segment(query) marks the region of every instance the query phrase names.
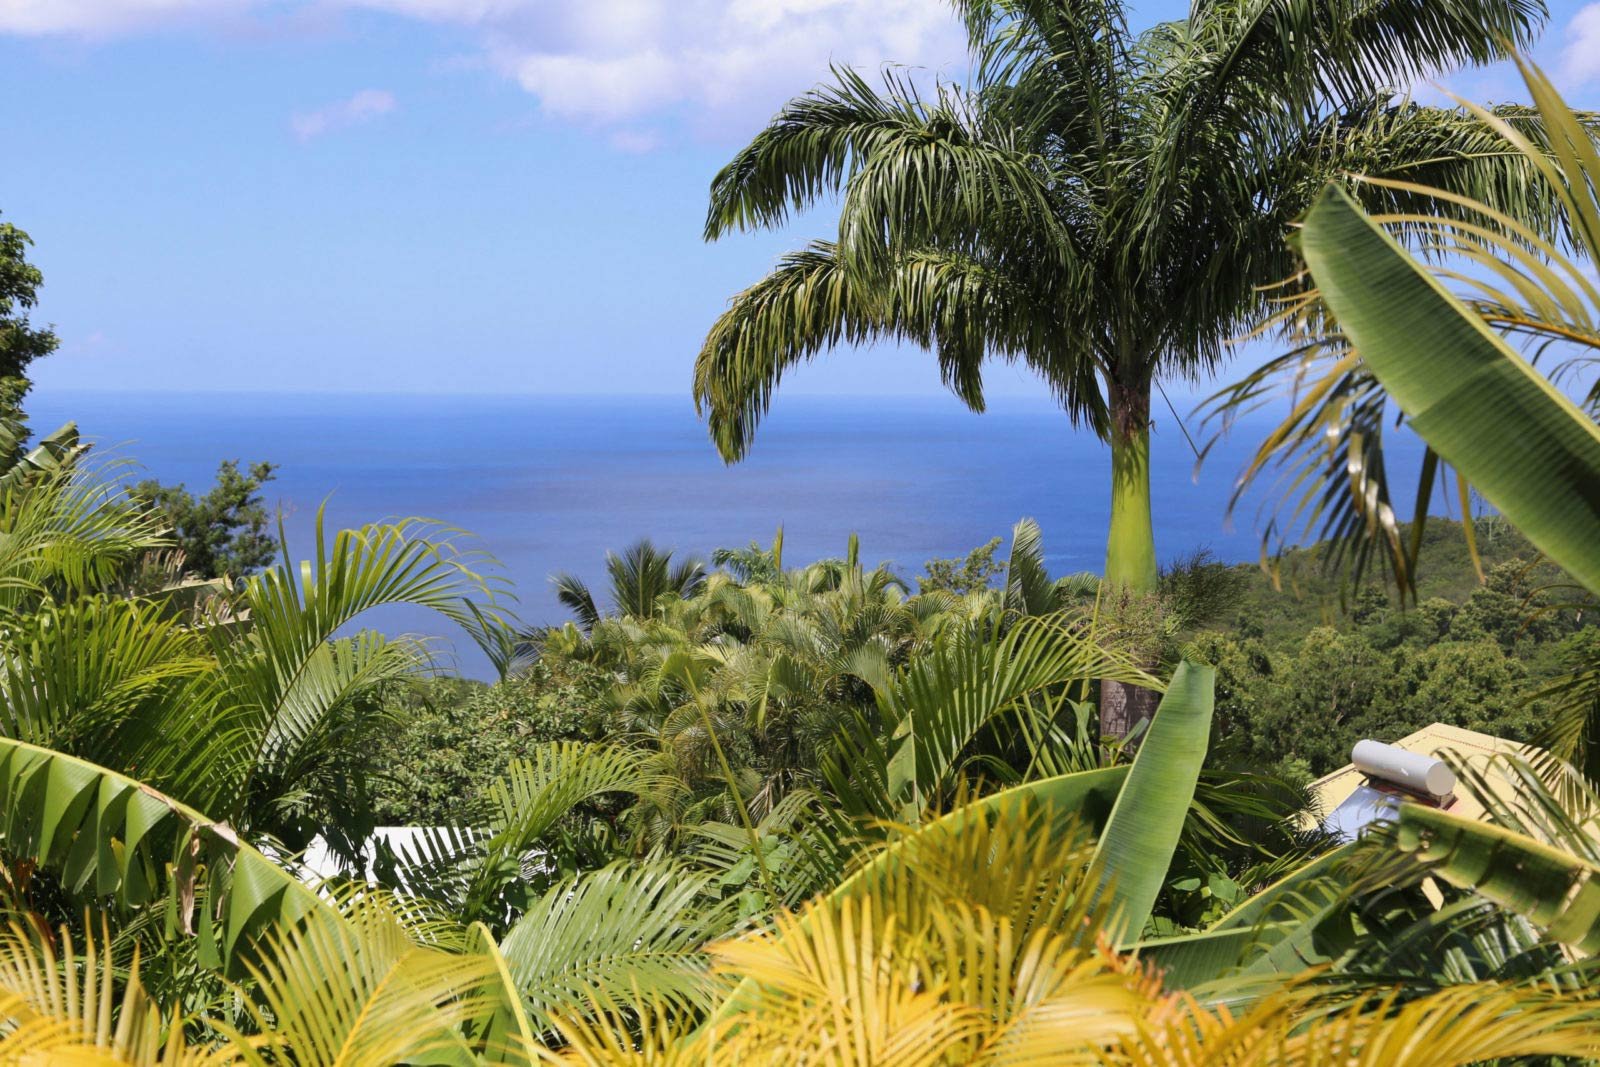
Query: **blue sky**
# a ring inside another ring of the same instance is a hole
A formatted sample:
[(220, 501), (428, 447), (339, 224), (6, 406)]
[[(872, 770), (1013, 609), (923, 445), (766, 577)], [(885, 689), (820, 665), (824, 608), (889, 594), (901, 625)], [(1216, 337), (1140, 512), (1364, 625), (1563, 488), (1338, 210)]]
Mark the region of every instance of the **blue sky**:
[[(734, 237), (708, 247), (699, 235), (709, 177), (782, 101), (822, 77), (829, 59), (871, 67), (889, 59), (960, 72), (960, 38), (942, 0), (0, 0), (0, 98), (6, 102), (0, 213), (32, 233), (47, 281), (39, 317), (55, 323), (64, 347), (36, 372), (41, 388), (548, 393), (687, 392), (691, 358), (728, 295), (759, 277), (782, 251), (829, 229), (828, 217), (804, 219), (789, 233)], [(793, 392), (937, 393), (931, 361), (912, 351), (837, 355), (797, 377)], [(1600, 105), (1600, 6), (1558, 2), (1539, 53), (1577, 105)], [(1515, 79), (1491, 70), (1457, 76), (1451, 87), (1481, 100), (1516, 97)], [(991, 379), (995, 394), (1039, 392), (1021, 372), (999, 367)], [(1181, 14), (1177, 3), (1141, 6), (1143, 22)]]

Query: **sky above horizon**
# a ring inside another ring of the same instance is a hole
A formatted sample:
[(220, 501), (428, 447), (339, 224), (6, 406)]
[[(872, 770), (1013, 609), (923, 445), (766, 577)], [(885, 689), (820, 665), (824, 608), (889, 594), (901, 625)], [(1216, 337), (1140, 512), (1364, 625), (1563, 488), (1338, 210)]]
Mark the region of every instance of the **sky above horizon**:
[[(700, 239), (709, 179), (780, 104), (825, 77), (830, 61), (873, 70), (890, 60), (957, 75), (966, 69), (961, 37), (944, 0), (0, 0), (0, 97), (7, 101), (0, 217), (30, 231), (46, 282), (36, 319), (55, 324), (63, 348), (35, 369), (40, 389), (214, 390), (278, 392), (687, 393), (693, 354), (729, 295), (759, 278), (781, 253), (831, 229), (826, 211), (799, 219), (787, 232)], [(791, 392), (851, 394), (940, 392), (933, 363), (918, 352), (881, 349), (831, 356), (796, 376)], [(1559, 0), (1536, 54), (1576, 106), (1600, 106), (1600, 5)], [(1515, 75), (1496, 69), (1458, 74), (1447, 85), (1468, 98), (1497, 101), (1521, 96)], [(1025, 372), (1000, 366), (989, 377), (993, 395), (1043, 395)], [(1136, 6), (1139, 25), (1183, 15), (1184, 4), (1166, 0)]]

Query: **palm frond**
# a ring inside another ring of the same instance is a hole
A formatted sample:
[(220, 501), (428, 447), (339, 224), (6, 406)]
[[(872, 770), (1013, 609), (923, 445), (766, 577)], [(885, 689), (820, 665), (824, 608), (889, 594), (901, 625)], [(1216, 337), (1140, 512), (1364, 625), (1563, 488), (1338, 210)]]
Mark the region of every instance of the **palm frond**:
[(945, 384), (975, 411), (983, 408), (981, 366), (987, 358), (1024, 359), (1040, 369), (1072, 416), (1099, 430), (1105, 423), (1104, 405), (1091, 366), (1063, 354), (1087, 342), (1063, 319), (1039, 310), (1047, 295), (1004, 267), (957, 252), (922, 249), (908, 251), (887, 268), (888, 282), (863, 281), (843, 260), (836, 244), (815, 241), (808, 249), (787, 255), (768, 277), (735, 297), (708, 335), (696, 363), (694, 390), (698, 409), (709, 418), (713, 437), (726, 460), (742, 457), (784, 374), (843, 343), (858, 344), (890, 339), (907, 341), (936, 352)]
[(617, 1007), (642, 994), (684, 1012), (707, 1006), (710, 992), (705, 980), (709, 962), (701, 950), (704, 943), (731, 930), (734, 920), (733, 901), (718, 902), (711, 890), (712, 877), (663, 860), (617, 864), (557, 883), (512, 926), (501, 945), (513, 986), (520, 992), (531, 1019), (540, 1030), (598, 1007)]
[(109, 951), (110, 935), (103, 925), (99, 939), (90, 934), (77, 941), (64, 927), (53, 940), (12, 920), (0, 932), (0, 1059), (13, 1063), (101, 1063), (140, 1067), (199, 1067), (245, 1063), (249, 1042), (208, 1047), (190, 1043), (186, 1029), (194, 1022), (163, 1010), (140, 982), (137, 956), (125, 976), (112, 962)]
[(519, 911), (528, 893), (525, 879), (541, 870), (540, 843), (580, 805), (608, 794), (623, 793), (659, 800), (673, 788), (673, 781), (660, 773), (640, 751), (617, 745), (554, 741), (534, 747), (527, 758), (514, 761), (491, 789), (481, 826), (432, 828), (399, 852), (393, 878), (398, 889), (443, 903), (461, 923), (483, 922), (491, 928), (500, 929)]
[(601, 612), (588, 586), (578, 576), (562, 572), (551, 576), (550, 582), (555, 589), (557, 600), (575, 616), (580, 627), (586, 631), (592, 631), (601, 618)]
[(165, 902), (173, 927), (200, 939), (201, 958), (207, 965), (235, 970), (248, 955), (254, 937), (264, 929), (332, 911), (329, 904), (268, 857), (243, 842), (233, 829), (131, 778), (77, 758), (15, 740), (0, 738), (0, 849), (54, 870), (68, 891), (114, 900), (130, 908)]
[(266, 932), (258, 958), (248, 965), (261, 1001), (256, 1020), (274, 1054), (306, 1065), (376, 1065), (403, 1062), (472, 1062), (473, 1051), (463, 1026), (486, 1015), (494, 1006), (484, 990), (493, 979), (493, 961), (481, 954), (449, 952), (416, 944), (398, 919), (378, 902), (367, 899), (341, 917), (324, 912), (307, 916), (300, 924), (281, 924)]

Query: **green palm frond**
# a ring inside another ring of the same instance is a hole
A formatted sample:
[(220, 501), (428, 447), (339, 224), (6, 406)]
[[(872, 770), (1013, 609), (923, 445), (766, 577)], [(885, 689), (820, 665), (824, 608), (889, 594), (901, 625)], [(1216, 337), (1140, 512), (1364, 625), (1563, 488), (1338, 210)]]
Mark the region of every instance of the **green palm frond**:
[(575, 575), (562, 572), (551, 576), (551, 583), (555, 590), (557, 600), (576, 617), (578, 625), (586, 631), (592, 631), (603, 616), (587, 584)]
[(575, 742), (553, 742), (534, 747), (527, 758), (514, 761), (491, 789), (481, 825), (426, 829), (412, 845), (399, 849), (394, 877), (398, 889), (442, 903), (462, 924), (481, 922), (499, 929), (522, 907), (528, 865), (540, 866), (539, 845), (577, 806), (609, 794), (624, 793), (648, 800), (662, 800), (675, 786), (641, 751), (621, 746)]
[(0, 735), (63, 751), (82, 754), (120, 752), (138, 751), (141, 736), (165, 732), (168, 708), (193, 678), (215, 667), (204, 639), (168, 617), (160, 605), (94, 596), (59, 605), (50, 602), (12, 623), (0, 661)]
[[(833, 68), (834, 81), (790, 102), (713, 180), (706, 229), (708, 240), (734, 229), (772, 228), (825, 195), (843, 193), (843, 232), (865, 223), (858, 235), (869, 240), (892, 239), (901, 247), (919, 247), (923, 233), (945, 234), (953, 227), (994, 224), (985, 214), (997, 202), (1007, 203), (1017, 219), (1063, 238), (1040, 159), (1021, 147), (1008, 146), (991, 131), (971, 128), (974, 111), (955, 86), (936, 86), (927, 98), (911, 79), (886, 70), (884, 92), (875, 91), (860, 74), (847, 68)], [(904, 195), (913, 186), (923, 191), (916, 199)], [(1063, 239), (1059, 252), (1071, 255)]]
[(238, 814), (251, 796), (251, 778), (302, 774), (306, 759), (316, 759), (314, 740), (341, 721), (347, 725), (356, 699), (385, 682), (418, 674), (433, 665), (426, 646), (413, 639), (386, 639), (374, 634), (335, 641), (335, 635), (374, 609), (403, 604), (429, 609), (464, 630), (501, 668), (508, 662), (516, 641), (494, 581), (474, 569), (479, 559), (456, 545), (456, 532), (418, 519), (337, 532), (329, 543), (318, 512), (315, 558), (296, 566), (285, 548), (284, 562), (247, 580), (243, 596), (251, 618), (251, 631), (240, 640), (226, 630), (211, 630), (219, 663), (216, 701), (234, 710), (236, 726), (251, 735), (264, 760), (251, 751), (232, 778), (211, 767), (213, 806)]
[(902, 820), (912, 822), (951, 792), (969, 745), (983, 729), (1008, 712), (1029, 713), (1029, 697), (1108, 677), (1156, 689), (1161, 684), (1136, 666), (1125, 656), (1100, 645), (1077, 618), (1066, 614), (1023, 619), (997, 639), (983, 626), (952, 633), (938, 640), (879, 696), (880, 712), (892, 728), (893, 749), (886, 786)]
[(306, 916), (299, 924), (278, 924), (265, 933), (258, 955), (248, 966), (262, 1005), (254, 1010), (268, 1050), (295, 1063), (323, 1067), (421, 1062), (470, 1064), (478, 1061), (463, 1026), (490, 1013), (495, 1004), (485, 991), (494, 977), (494, 963), (486, 954), (451, 952), (417, 944), (397, 917), (375, 900), (361, 901), (342, 917), (324, 911)]
[[(1022, 359), (1042, 368), (1057, 353), (1084, 343), (1060, 312), (1034, 311), (1050, 298), (1026, 274), (961, 253), (932, 248), (908, 250), (887, 267), (887, 282), (862, 280), (841, 258), (838, 244), (814, 241), (806, 250), (788, 254), (768, 277), (736, 296), (709, 333), (695, 366), (695, 395), (700, 411), (709, 417), (714, 438), (725, 459), (737, 459), (745, 453), (783, 375), (836, 346), (886, 340), (907, 340), (937, 352), (943, 381), (976, 411), (984, 407), (980, 369), (986, 358)], [(1091, 427), (1103, 426), (1104, 406), (1091, 369), (1048, 377), (1067, 409)]]
[(85, 593), (109, 586), (141, 554), (169, 543), (156, 518), (133, 506), (124, 486), (107, 475), (113, 472), (104, 464), (70, 463), (54, 467), (42, 467), (31, 477), (0, 491), (0, 607), (15, 610), (39, 599), (48, 584), (59, 583), (72, 593)]
[(701, 950), (706, 942), (729, 931), (734, 923), (733, 901), (718, 902), (712, 892), (712, 877), (663, 860), (618, 864), (557, 883), (514, 924), (500, 944), (511, 979), (536, 1027), (542, 1029), (596, 1006), (617, 1006), (640, 994), (683, 1011), (708, 1006), (707, 959)]

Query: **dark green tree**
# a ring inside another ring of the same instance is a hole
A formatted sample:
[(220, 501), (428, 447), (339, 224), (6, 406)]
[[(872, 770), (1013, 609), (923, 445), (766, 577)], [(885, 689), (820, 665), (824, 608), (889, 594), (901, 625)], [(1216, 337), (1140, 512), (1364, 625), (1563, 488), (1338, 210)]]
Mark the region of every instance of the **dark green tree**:
[[(33, 242), (27, 233), (11, 224), (0, 222), (0, 411), (20, 420), (22, 401), (28, 390), (27, 368), (36, 360), (50, 354), (58, 347), (59, 341), (53, 330), (34, 326), (30, 319), (43, 278), (41, 272), (26, 259), (26, 252)], [(18, 441), (11, 449), (13, 459), (20, 457), (23, 442)]]
[(38, 290), (43, 280), (41, 272), (26, 259), (26, 251), (33, 243), (28, 234), (9, 223), (0, 223), (0, 379), (23, 379), (31, 362), (50, 354), (58, 347), (59, 340), (52, 330), (33, 326), (28, 315), (36, 305)]
[(214, 486), (202, 496), (196, 497), (181, 483), (169, 487), (151, 479), (134, 486), (133, 497), (163, 515), (184, 558), (184, 572), (203, 578), (242, 577), (268, 566), (277, 554), (277, 543), (269, 532), (269, 515), (259, 491), (275, 477), (276, 465), (264, 462), (253, 463), (246, 472), (241, 471), (237, 460), (225, 460), (219, 465)]
[(1005, 573), (1006, 564), (994, 558), (1003, 539), (996, 537), (985, 544), (971, 550), (965, 557), (937, 558), (927, 561), (924, 566), (925, 574), (917, 578), (918, 593), (942, 591), (963, 595), (987, 588), (992, 579)]

